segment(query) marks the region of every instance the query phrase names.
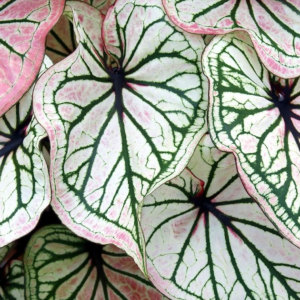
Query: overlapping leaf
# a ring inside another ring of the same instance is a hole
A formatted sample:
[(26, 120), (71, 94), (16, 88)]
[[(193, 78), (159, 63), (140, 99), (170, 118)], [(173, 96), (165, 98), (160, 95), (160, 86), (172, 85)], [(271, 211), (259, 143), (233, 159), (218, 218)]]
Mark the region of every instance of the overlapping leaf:
[(300, 75), (300, 34), (299, 30), (300, 24), (300, 1), (258, 1), (254, 0), (230, 1), (224, 0), (218, 1), (212, 0), (208, 1), (190, 0), (163, 0), (167, 12), (171, 20), (178, 26), (192, 33), (207, 34), (224, 34), (239, 29), (245, 30), (250, 34), (256, 50), (262, 61), (270, 71), (278, 76), (285, 78), (292, 78)]
[[(60, 61), (72, 53), (76, 48), (77, 46), (75, 34), (73, 27), (72, 21), (72, 17), (70, 21), (65, 15), (62, 15), (60, 19), (52, 29), (47, 37), (46, 52), (53, 62), (56, 63)], [(96, 8), (104, 15), (106, 14), (110, 6), (114, 4), (115, 0), (82, 0)]]
[(13, 243), (11, 243), (3, 247), (0, 247), (0, 268), (3, 267), (3, 263), (2, 263), (4, 259), (5, 259), (8, 254), (10, 250), (13, 246)]
[(51, 59), (55, 63), (56, 63), (67, 57), (69, 55), (75, 50), (77, 45), (76, 42), (75, 31), (74, 33), (72, 22), (65, 15), (61, 15), (60, 19), (58, 21), (49, 33), (47, 37), (46, 48), (46, 53)]
[(143, 208), (141, 222), (145, 235), (148, 259), (147, 263), (149, 275), (156, 287), (172, 299), (205, 299), (300, 299), (300, 250), (288, 241), (280, 236), (272, 224), (264, 215), (257, 205), (246, 193), (236, 171), (234, 155), (217, 150), (207, 134), (203, 139), (188, 165), (192, 172), (187, 169), (179, 176), (160, 187), (150, 195), (145, 198), (145, 204)]
[(63, 10), (64, 4), (64, 0), (42, 0), (38, 1), (14, 0), (5, 0), (0, 2), (0, 49), (1, 53), (0, 62), (0, 116), (4, 113), (18, 101), (29, 88), (35, 79), (38, 73), (44, 57), (45, 38), (47, 34), (58, 19)]
[(198, 141), (206, 130), (205, 125), (206, 96), (207, 90), (199, 62), (204, 45), (201, 37), (177, 31), (169, 22), (162, 8), (160, 1), (153, 1), (148, 5), (140, 1), (119, 1), (106, 17), (103, 34), (110, 56), (115, 58), (115, 62), (103, 51), (104, 46), (101, 37), (101, 14), (95, 9), (80, 2), (69, 2), (67, 13), (73, 10), (79, 45), (76, 51), (63, 61), (56, 65), (40, 79), (35, 91), (35, 111), (39, 121), (48, 132), (52, 147), (51, 151), (53, 198), (53, 207), (64, 223), (78, 235), (103, 244), (112, 243), (129, 253), (144, 271), (144, 243), (139, 224), (140, 204), (146, 194), (182, 170), (190, 157)]
[(20, 300), (24, 299), (25, 294), (24, 289), (24, 274), (23, 265), (21, 261), (15, 260), (11, 260), (12, 256), (16, 253), (16, 243), (13, 242), (5, 246), (0, 248), (0, 299), (11, 300), (20, 299)]
[(24, 282), (24, 272), (23, 265), (22, 261), (14, 260), (8, 264), (2, 271), (0, 267), (0, 299), (11, 300), (21, 300), (25, 299)]
[(220, 150), (233, 152), (238, 160), (238, 169), (248, 193), (256, 199), (262, 208), (282, 234), (298, 246), (300, 246), (300, 192), (299, 188), (300, 176), (300, 153), (299, 130), (300, 110), (299, 99), (300, 85), (299, 78), (292, 80), (281, 80), (268, 72), (259, 60), (251, 42), (247, 35), (241, 34), (230, 34), (223, 37), (217, 37), (210, 43), (204, 56), (205, 71), (210, 80), (211, 88), (211, 102), (209, 115), (210, 131), (213, 140)]
[(85, 2), (91, 5), (96, 8), (104, 15), (106, 15), (107, 12), (110, 7), (111, 6), (117, 1), (115, 0), (82, 0)]
[[(0, 247), (5, 245), (18, 238), (26, 234), (34, 228), (37, 223), (41, 213), (50, 201), (50, 184), (47, 166), (40, 147), (41, 140), (46, 136), (45, 130), (40, 126), (32, 115), (32, 87), (18, 103), (14, 105), (11, 109), (0, 118), (0, 223)], [(50, 60), (46, 57), (41, 69), (41, 74), (50, 64)]]
[(35, 234), (30, 240), (25, 253), (24, 258), (26, 282), (26, 297), (31, 300), (38, 299), (121, 299), (128, 300), (139, 299), (144, 300), (153, 299), (157, 300), (165, 298), (160, 293), (153, 288), (149, 281), (146, 280), (131, 257), (127, 256), (124, 252), (112, 245), (103, 246), (89, 242), (77, 236), (72, 232), (63, 226), (59, 225), (52, 225), (44, 228)]

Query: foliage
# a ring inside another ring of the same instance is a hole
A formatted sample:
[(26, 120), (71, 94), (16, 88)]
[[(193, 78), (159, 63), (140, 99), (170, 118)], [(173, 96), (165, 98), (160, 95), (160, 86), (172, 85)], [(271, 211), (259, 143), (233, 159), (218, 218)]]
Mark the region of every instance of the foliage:
[(19, 0), (4, 0), (0, 5), (1, 42), (0, 121), (0, 298), (6, 299), (196, 299), (300, 299), (300, 107), (300, 50), (299, 29), (300, 1), (251, 1), (141, 0), (92, 0), (78, 1), (48, 0), (31, 1)]

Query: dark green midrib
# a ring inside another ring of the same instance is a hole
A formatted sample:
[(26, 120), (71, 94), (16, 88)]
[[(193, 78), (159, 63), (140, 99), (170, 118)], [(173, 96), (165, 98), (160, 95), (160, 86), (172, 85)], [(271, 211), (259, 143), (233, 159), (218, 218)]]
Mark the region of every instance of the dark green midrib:
[(110, 76), (113, 84), (113, 88), (115, 93), (115, 101), (114, 105), (118, 115), (118, 119), (121, 137), (122, 145), (125, 168), (125, 176), (127, 177), (132, 213), (134, 220), (134, 228), (136, 237), (136, 241), (141, 254), (144, 260), (145, 259), (144, 254), (144, 248), (141, 244), (139, 230), (138, 213), (136, 209), (136, 205), (138, 205), (137, 200), (135, 194), (135, 190), (133, 182), (132, 169), (130, 163), (130, 159), (128, 151), (128, 146), (124, 123), (123, 119), (124, 115), (124, 106), (122, 92), (123, 89), (126, 85), (124, 74), (121, 68), (118, 70), (107, 70)]
[(6, 115), (5, 114), (2, 118), (8, 129), (10, 133), (10, 134), (6, 136), (10, 139), (10, 141), (2, 143), (0, 143), (0, 145), (4, 145), (4, 146), (0, 151), (0, 158), (6, 156), (11, 152), (16, 150), (21, 144), (22, 146), (23, 141), (26, 136), (26, 134), (25, 130), (29, 125), (31, 121), (32, 117), (31, 116), (31, 112), (28, 113), (26, 117), (22, 120), (20, 120), (20, 105), (18, 104), (14, 107), (16, 107), (16, 124), (17, 124), (15, 128), (12, 127)]
[[(278, 82), (275, 81), (275, 78), (272, 78), (272, 76), (269, 72), (269, 79), (271, 87), (270, 96), (268, 100), (274, 104), (274, 106), (278, 108), (281, 116), (285, 124), (285, 136), (290, 132), (293, 136), (296, 143), (300, 152), (300, 145), (299, 141), (300, 135), (293, 123), (291, 119), (292, 115), (292, 109), (299, 109), (299, 105), (291, 105), (291, 102), (296, 99), (295, 95), (291, 96), (293, 91), (288, 85), (288, 81), (285, 81), (285, 84), (283, 86)], [(283, 100), (279, 102), (279, 98), (277, 94), (279, 93), (283, 96)], [(299, 116), (295, 115), (295, 118), (299, 118)], [(279, 90), (277, 93), (276, 89)]]
[(21, 136), (19, 136), (12, 139), (12, 140), (4, 144), (6, 145), (0, 150), (0, 158), (4, 156), (7, 156), (10, 152), (14, 151), (22, 144), (25, 137)]
[(87, 242), (87, 246), (89, 254), (93, 263), (97, 270), (97, 278), (101, 282), (103, 289), (105, 299), (109, 299), (108, 292), (109, 281), (108, 280), (103, 267), (103, 261), (104, 263), (102, 256), (103, 247), (102, 245), (89, 242)]
[(217, 283), (213, 267), (214, 266), (213, 261), (211, 246), (209, 235), (209, 229), (210, 229), (208, 225), (209, 223), (209, 214), (207, 211), (204, 213), (205, 219), (205, 232), (206, 248), (207, 258), (209, 271), (213, 289), (216, 299), (220, 299), (218, 292), (217, 285)]

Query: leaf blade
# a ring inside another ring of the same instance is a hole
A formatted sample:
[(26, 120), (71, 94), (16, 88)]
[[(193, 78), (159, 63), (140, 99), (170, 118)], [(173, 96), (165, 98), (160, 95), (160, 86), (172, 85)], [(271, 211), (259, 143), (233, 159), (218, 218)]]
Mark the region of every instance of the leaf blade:
[[(299, 263), (295, 263), (300, 254), (299, 249), (280, 236), (273, 226), (246, 192), (238, 176), (233, 155), (217, 150), (207, 134), (201, 141), (188, 166), (193, 173), (186, 169), (182, 174), (159, 188), (145, 199), (141, 221), (147, 243), (148, 267), (149, 275), (154, 284), (159, 290), (172, 299), (234, 299), (238, 297), (253, 299), (271, 299), (281, 297), (288, 299), (297, 299), (299, 295), (299, 275), (300, 267)], [(201, 178), (200, 182), (194, 174)]]
[(58, 19), (63, 10), (64, 0), (55, 1), (51, 0), (46, 0), (38, 2), (33, 2), (29, 5), (24, 5), (24, 1), (20, 0), (11, 2), (6, 0), (0, 7), (0, 21), (1, 33), (0, 35), (2, 56), (0, 61), (1, 75), (1, 79), (0, 84), (1, 88), (0, 99), (0, 116), (4, 113), (18, 101), (30, 87), (35, 79), (38, 73), (44, 57), (44, 44), (46, 35)]
[(192, 33), (205, 34), (224, 34), (241, 29), (247, 31), (251, 36), (252, 41), (261, 60), (270, 71), (280, 77), (285, 78), (292, 78), (300, 75), (299, 68), (299, 38), (297, 28), (299, 9), (299, 3), (252, 1), (240, 1), (236, 2), (220, 1), (208, 1), (204, 4), (197, 1), (163, 0), (163, 3), (170, 18), (176, 25)]

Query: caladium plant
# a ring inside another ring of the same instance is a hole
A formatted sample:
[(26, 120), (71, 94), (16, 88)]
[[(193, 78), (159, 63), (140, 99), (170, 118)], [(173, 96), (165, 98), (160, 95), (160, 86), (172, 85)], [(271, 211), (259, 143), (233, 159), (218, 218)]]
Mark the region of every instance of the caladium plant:
[[(5, 50), (0, 64), (6, 98), (3, 102), (0, 123), (0, 299), (163, 299), (162, 294), (171, 299), (300, 299), (299, 178), (299, 77), (299, 2), (284, 1), (109, 0), (59, 1), (49, 0), (27, 1), (26, 9), (21, 9), (25, 0), (11, 0), (0, 4), (1, 46)], [(48, 31), (46, 50), (55, 64), (39, 78), (37, 73), (45, 52), (45, 36)], [(28, 57), (32, 58), (32, 67), (28, 68)]]

